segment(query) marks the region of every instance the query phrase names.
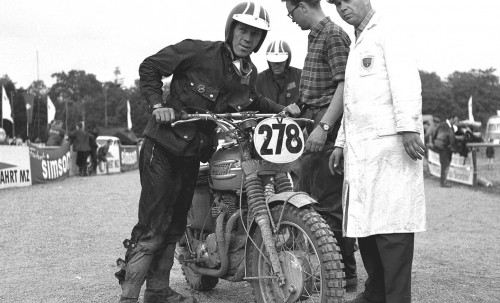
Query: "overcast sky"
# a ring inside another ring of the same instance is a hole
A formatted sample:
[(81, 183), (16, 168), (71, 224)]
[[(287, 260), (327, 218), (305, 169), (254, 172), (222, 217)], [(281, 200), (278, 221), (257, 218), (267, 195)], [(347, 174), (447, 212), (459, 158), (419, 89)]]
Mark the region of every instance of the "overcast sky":
[[(138, 67), (144, 58), (166, 46), (187, 38), (194, 38), (206, 40), (223, 40), (226, 18), (232, 7), (243, 0), (86, 0), (82, 1), (66, 0), (0, 0), (0, 76), (7, 74), (19, 87), (28, 87), (37, 77), (37, 50), (39, 77), (50, 87), (53, 83), (52, 73), (75, 69), (94, 74), (100, 82), (114, 80), (114, 69), (120, 67), (125, 87), (131, 86), (138, 77)], [(472, 69), (500, 68), (500, 20), (498, 16), (500, 1), (494, 0), (372, 0), (372, 4), (377, 11), (392, 16), (399, 16), (413, 33), (419, 68), (426, 71), (435, 72), (443, 78), (455, 71), (468, 71)], [(264, 43), (263, 50), (274, 39), (284, 39), (292, 46), (292, 65), (301, 68), (307, 49), (307, 31), (303, 31), (287, 17), (286, 5), (280, 0), (260, 0), (270, 14), (272, 30)], [(334, 6), (322, 1), (323, 10), (353, 37), (353, 29), (339, 18)], [(261, 51), (251, 57), (260, 72), (266, 68), (265, 51)]]

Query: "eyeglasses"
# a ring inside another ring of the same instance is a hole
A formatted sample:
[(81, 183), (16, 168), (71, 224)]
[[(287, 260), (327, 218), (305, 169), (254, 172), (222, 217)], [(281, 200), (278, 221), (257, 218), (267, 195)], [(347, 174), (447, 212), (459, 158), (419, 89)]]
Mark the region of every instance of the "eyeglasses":
[(295, 8), (290, 11), (287, 16), (291, 19), (293, 20), (293, 16), (292, 15), (294, 11), (298, 8), (299, 8), (300, 4), (300, 1), (299, 4), (296, 5)]

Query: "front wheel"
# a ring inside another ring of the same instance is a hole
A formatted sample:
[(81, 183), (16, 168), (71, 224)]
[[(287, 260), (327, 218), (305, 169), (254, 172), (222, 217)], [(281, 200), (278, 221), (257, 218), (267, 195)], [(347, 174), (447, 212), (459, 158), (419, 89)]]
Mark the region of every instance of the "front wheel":
[(343, 302), (344, 286), (340, 251), (332, 232), (322, 217), (315, 211), (308, 207), (299, 209), (288, 204), (275, 207), (271, 210), (273, 221), (277, 223), (283, 211), (283, 213), (279, 229), (274, 235), (275, 244), (285, 279), (284, 285), (280, 286), (272, 270), (268, 254), (263, 243), (260, 228), (257, 228), (252, 238), (256, 245), (252, 244), (247, 259), (247, 266), (250, 272), (249, 276), (255, 278), (250, 280), (254, 293), (256, 302), (261, 303), (290, 302), (306, 302), (339, 303)]

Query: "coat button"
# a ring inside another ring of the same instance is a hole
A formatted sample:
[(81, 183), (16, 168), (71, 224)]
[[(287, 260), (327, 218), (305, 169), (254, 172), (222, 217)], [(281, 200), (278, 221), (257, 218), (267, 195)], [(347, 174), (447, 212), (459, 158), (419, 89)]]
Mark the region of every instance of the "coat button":
[(291, 93), (287, 93), (286, 96), (288, 98), (292, 97), (291, 96)]
[(210, 94), (210, 98), (213, 98), (213, 94)]
[(204, 93), (206, 89), (205, 90), (205, 86), (201, 85), (199, 85), (197, 89), (199, 93)]
[(193, 86), (194, 86), (194, 83), (191, 82), (190, 85)]
[(241, 106), (236, 107), (238, 108), (239, 111), (241, 108)]
[(186, 135), (183, 136), (185, 140), (186, 139), (189, 137)]

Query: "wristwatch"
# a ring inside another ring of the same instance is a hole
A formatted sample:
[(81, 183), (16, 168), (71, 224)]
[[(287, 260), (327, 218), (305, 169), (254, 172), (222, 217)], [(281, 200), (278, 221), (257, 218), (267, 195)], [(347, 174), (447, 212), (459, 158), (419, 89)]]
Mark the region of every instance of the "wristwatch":
[(161, 108), (163, 107), (161, 103), (156, 103), (158, 104), (153, 104), (155, 105), (151, 106), (151, 110), (154, 111), (156, 109)]
[(319, 122), (318, 124), (323, 130), (328, 132), (331, 128), (331, 126), (326, 123), (322, 122)]

